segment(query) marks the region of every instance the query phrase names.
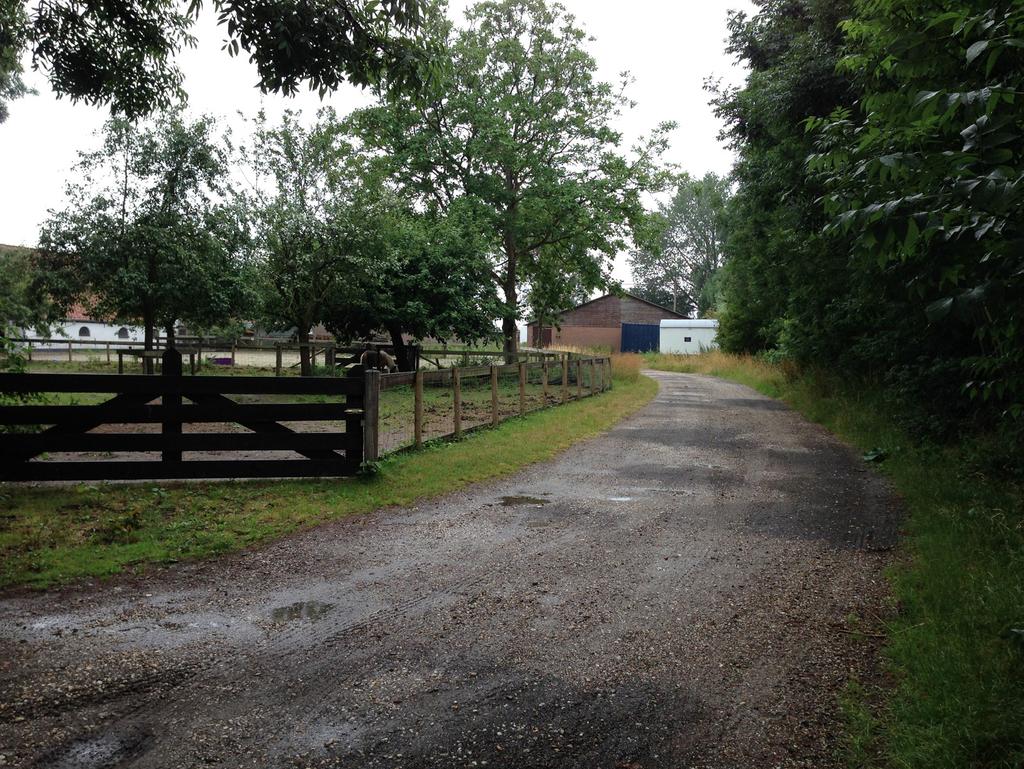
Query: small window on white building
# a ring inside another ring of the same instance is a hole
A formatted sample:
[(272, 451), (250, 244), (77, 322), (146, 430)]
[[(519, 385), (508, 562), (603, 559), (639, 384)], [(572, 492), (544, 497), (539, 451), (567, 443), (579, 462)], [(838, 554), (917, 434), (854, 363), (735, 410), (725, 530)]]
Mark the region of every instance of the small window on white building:
[(129, 330), (125, 327), (121, 327), (117, 332), (117, 337), (120, 339), (129, 339)]
[(91, 336), (89, 328), (85, 326), (81, 326), (78, 333), (79, 337), (89, 337)]
[(692, 338), (688, 336), (687, 336), (685, 337), (684, 338), (684, 342), (691, 342), (692, 340)]

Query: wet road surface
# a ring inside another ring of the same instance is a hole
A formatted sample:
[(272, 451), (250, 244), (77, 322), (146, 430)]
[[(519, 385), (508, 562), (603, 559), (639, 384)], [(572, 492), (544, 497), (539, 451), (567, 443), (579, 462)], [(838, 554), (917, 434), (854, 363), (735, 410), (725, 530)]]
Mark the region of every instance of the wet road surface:
[(898, 527), (898, 509), (886, 486), (851, 451), (780, 404), (738, 385), (698, 376), (654, 372), (662, 390), (650, 405), (606, 434), (502, 482), (481, 485), (440, 500), (338, 521), (239, 555), (41, 594), (11, 593), (0, 603), (0, 765), (105, 769), (116, 767), (563, 767), (596, 768), (837, 766), (841, 734), (835, 699), (849, 678), (877, 676), (877, 640), (849, 631), (876, 623), (887, 610), (883, 576)]

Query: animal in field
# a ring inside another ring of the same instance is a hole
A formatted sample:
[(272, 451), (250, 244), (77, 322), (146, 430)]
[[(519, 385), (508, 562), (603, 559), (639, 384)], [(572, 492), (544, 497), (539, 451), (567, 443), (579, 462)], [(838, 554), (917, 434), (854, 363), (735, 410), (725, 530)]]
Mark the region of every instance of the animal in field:
[(370, 370), (374, 369), (389, 372), (395, 372), (398, 368), (395, 360), (389, 353), (379, 350), (374, 350), (370, 349), (363, 352), (360, 358), (360, 364), (364, 370)]

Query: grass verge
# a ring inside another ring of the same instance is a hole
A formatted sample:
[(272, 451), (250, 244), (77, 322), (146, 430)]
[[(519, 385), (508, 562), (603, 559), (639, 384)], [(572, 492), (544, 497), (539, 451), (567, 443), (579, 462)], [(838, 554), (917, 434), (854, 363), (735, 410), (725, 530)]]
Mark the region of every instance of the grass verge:
[(988, 449), (983, 439), (967, 440), (955, 446), (937, 446), (918, 441), (901, 429), (884, 395), (877, 389), (844, 385), (756, 359), (717, 352), (698, 356), (646, 356), (651, 368), (714, 375), (742, 383), (785, 402), (876, 459), (906, 503), (905, 556), (889, 575), (899, 612), (885, 628), (887, 665), (894, 683), (884, 691), (870, 691), (853, 681), (840, 702), (847, 719), (847, 761), (851, 767), (896, 767), (900, 769), (1020, 769), (1024, 764), (1024, 505), (1020, 487), (1012, 481), (987, 476), (976, 459)]
[(167, 563), (236, 550), (327, 520), (441, 495), (472, 483), (506, 476), (528, 464), (551, 458), (574, 443), (600, 433), (647, 403), (657, 392), (657, 384), (647, 377), (616, 379), (614, 389), (596, 397), (537, 412), (470, 435), (455, 443), (441, 443), (384, 460), (381, 474), (371, 479), (264, 482), (121, 485), (113, 484), (39, 488), (0, 485), (0, 588), (21, 585), (44, 587), (83, 577), (102, 577), (154, 563)]

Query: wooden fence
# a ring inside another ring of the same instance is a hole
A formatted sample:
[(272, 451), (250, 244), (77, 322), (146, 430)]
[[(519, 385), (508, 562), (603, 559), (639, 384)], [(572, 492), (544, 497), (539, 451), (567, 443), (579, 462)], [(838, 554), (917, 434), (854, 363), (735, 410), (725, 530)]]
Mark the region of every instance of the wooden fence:
[(435, 439), (453, 437), (526, 413), (594, 395), (611, 388), (611, 359), (603, 357), (581, 357), (508, 365), (476, 366), (393, 374), (370, 371), (343, 377), (189, 376), (182, 371), (181, 353), (172, 349), (164, 352), (161, 375), (67, 374), (0, 374), (0, 391), (8, 402), (26, 393), (67, 401), (69, 394), (107, 400), (93, 405), (28, 401), (0, 407), (0, 481), (29, 481), (340, 476), (355, 474), (367, 460)]
[(559, 405), (603, 392), (611, 387), (611, 363), (608, 357), (572, 357), (563, 355), (554, 360), (506, 365), (475, 366), (382, 375), (379, 414), (379, 438), (382, 453), (423, 445), (425, 441), (442, 438), (456, 438), (474, 429), (495, 425), (504, 420), (543, 408)]
[[(297, 367), (301, 348), (297, 343), (265, 338), (220, 339), (207, 337), (180, 336), (175, 340), (178, 351), (192, 354), (193, 366), (216, 361), (216, 365), (232, 366), (258, 356), (262, 368), (274, 368), (276, 376), (282, 376), (286, 370)], [(145, 358), (166, 350), (166, 339), (158, 338), (154, 343), (154, 352), (143, 353), (143, 344), (137, 341), (119, 340), (102, 341), (85, 338), (37, 338), (23, 337), (10, 340), (19, 345), (30, 362), (35, 359), (73, 362), (85, 355), (92, 360), (99, 358), (109, 364), (117, 361), (119, 374), (124, 372), (124, 357), (136, 359), (141, 370)], [(407, 348), (417, 371), (421, 362), (439, 370), (455, 366), (486, 365), (503, 360), (502, 351), (442, 345), (423, 347), (411, 343)], [(310, 341), (308, 348), (312, 365), (321, 365), (331, 370), (356, 363), (368, 344), (345, 345), (332, 341)], [(523, 350), (515, 353), (516, 362), (555, 362), (563, 355), (557, 351)], [(370, 347), (393, 353), (393, 346), (386, 343), (370, 343)]]
[[(377, 459), (376, 406), (380, 374), (372, 371), (357, 377), (320, 377), (292, 378), (183, 375), (180, 352), (165, 350), (161, 376), (86, 374), (0, 374), (0, 392), (9, 396), (24, 394), (104, 394), (112, 397), (96, 405), (39, 405), (29, 403), (0, 406), (0, 481), (288, 477), (349, 475), (356, 472), (364, 459)], [(325, 402), (274, 402), (240, 403), (227, 395), (318, 396)], [(326, 423), (327, 430), (305, 432), (290, 424)], [(185, 456), (194, 452), (221, 453), (227, 459), (199, 459)], [(185, 425), (221, 426), (218, 432), (183, 431)], [(224, 431), (224, 424), (238, 424), (248, 432)], [(144, 431), (157, 425), (159, 432)], [(95, 459), (113, 453), (115, 458)]]

